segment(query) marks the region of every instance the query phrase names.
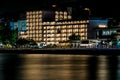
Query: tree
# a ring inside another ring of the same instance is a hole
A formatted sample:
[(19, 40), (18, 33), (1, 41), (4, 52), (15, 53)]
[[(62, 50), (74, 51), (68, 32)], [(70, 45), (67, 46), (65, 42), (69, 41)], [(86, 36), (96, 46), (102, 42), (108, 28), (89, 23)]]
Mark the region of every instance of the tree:
[(16, 30), (12, 30), (12, 33), (11, 42), (14, 43), (17, 41), (18, 37), (18, 28), (14, 29)]
[(30, 39), (31, 40), (23, 38), (19, 38), (16, 42), (16, 45), (20, 47), (21, 47), (25, 46), (23, 47), (33, 46), (37, 46), (37, 44), (34, 40)]
[(110, 37), (111, 39), (111, 41), (117, 41), (117, 36), (116, 38), (117, 34), (118, 33), (112, 33)]
[(31, 43), (28, 41), (30, 40), (28, 40), (24, 38), (21, 38), (17, 40), (16, 43), (18, 45), (23, 45)]
[(33, 45), (37, 45), (37, 43), (32, 39), (28, 41), (31, 42), (28, 44)]
[(69, 40), (80, 40), (80, 35), (76, 35), (74, 32), (73, 34), (69, 36)]
[(6, 42), (4, 41), (10, 41), (11, 39), (11, 30), (9, 25), (7, 21), (2, 21), (0, 24), (0, 41), (4, 43)]
[(0, 22), (0, 42), (4, 42), (2, 41), (3, 35), (3, 30), (4, 28), (2, 24)]

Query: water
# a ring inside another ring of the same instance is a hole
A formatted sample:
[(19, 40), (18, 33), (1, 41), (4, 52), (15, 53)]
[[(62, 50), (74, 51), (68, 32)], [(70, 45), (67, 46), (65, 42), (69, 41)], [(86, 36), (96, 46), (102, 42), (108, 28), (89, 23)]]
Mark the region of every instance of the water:
[(100, 56), (94, 55), (73, 55), (65, 54), (67, 55), (57, 54), (0, 54), (0, 80), (120, 80), (120, 56), (106, 55), (98, 55)]

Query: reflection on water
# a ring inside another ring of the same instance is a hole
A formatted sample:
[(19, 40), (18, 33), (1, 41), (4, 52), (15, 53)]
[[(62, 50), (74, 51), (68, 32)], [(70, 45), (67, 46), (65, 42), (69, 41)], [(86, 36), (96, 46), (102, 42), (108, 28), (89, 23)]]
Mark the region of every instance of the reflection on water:
[(0, 80), (120, 80), (120, 75), (119, 77), (120, 71), (120, 56), (112, 56), (98, 55), (100, 56), (92, 55), (69, 55), (51, 54), (18, 54), (20, 55), (14, 54), (0, 54)]
[(108, 61), (107, 56), (100, 56), (98, 57), (98, 61), (97, 74), (97, 80), (109, 80), (109, 74), (108, 65)]
[(118, 65), (117, 70), (118, 68), (117, 73), (117, 80), (120, 80), (120, 56), (118, 56)]
[(48, 55), (32, 54), (25, 54), (27, 55), (23, 55), (24, 62), (23, 63), (23, 67), (22, 65), (21, 70), (22, 80), (71, 80), (75, 79), (79, 80), (82, 79), (80, 80), (85, 80), (89, 77), (87, 76), (88, 74), (87, 69), (88, 65), (87, 64), (89, 56), (85, 56), (83, 55), (79, 56), (75, 55), (72, 56), (68, 55)]

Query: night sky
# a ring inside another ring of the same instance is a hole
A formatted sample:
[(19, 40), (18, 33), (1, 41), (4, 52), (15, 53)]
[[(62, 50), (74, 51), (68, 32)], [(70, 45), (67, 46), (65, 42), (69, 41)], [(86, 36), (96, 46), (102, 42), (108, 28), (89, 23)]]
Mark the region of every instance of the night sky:
[(92, 16), (103, 17), (119, 17), (120, 13), (119, 11), (120, 9), (118, 4), (116, 3), (120, 3), (115, 0), (114, 1), (112, 0), (113, 1), (109, 0), (15, 0), (17, 1), (9, 0), (3, 0), (0, 4), (0, 14), (3, 14), (7, 12), (17, 12), (31, 9), (44, 8), (50, 8), (52, 4), (57, 4), (57, 6), (78, 6), (76, 7), (80, 6), (89, 7), (91, 10)]

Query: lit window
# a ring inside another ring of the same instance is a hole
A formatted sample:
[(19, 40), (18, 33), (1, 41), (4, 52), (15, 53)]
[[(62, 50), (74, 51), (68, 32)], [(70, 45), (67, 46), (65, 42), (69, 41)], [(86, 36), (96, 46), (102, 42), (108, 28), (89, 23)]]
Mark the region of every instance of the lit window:
[(67, 15), (67, 12), (64, 12), (64, 15)]
[(73, 17), (69, 16), (68, 15), (68, 19), (71, 19)]
[(63, 14), (62, 10), (61, 12), (60, 10), (60, 14)]
[(55, 11), (56, 14), (58, 14), (58, 11)]

